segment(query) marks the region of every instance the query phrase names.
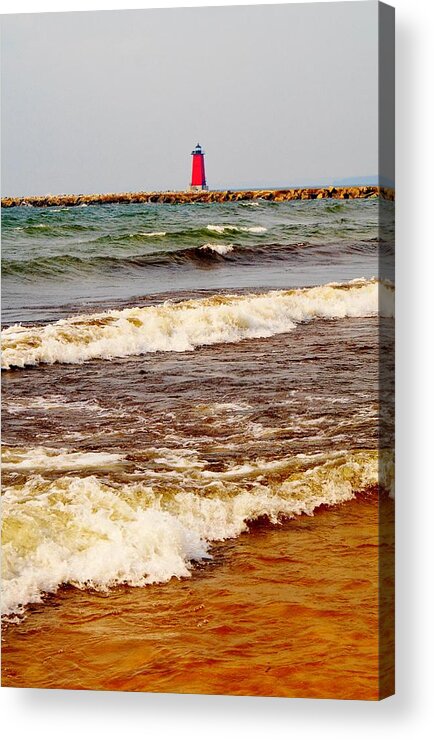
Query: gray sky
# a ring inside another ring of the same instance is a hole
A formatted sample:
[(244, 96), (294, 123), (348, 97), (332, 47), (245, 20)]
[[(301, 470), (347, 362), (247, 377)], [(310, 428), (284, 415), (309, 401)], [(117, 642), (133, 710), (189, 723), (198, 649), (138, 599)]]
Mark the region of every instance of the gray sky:
[(378, 174), (377, 2), (356, 2), (15, 15), (2, 16), (2, 195), (184, 189), (190, 182), (190, 151), (199, 140), (206, 152), (207, 177), (210, 188), (327, 184), (343, 179)]

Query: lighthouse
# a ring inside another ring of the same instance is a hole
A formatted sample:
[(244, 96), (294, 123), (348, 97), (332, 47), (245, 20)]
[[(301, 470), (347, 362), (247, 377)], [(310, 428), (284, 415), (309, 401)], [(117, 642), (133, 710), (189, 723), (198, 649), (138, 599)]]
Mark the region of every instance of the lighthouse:
[(192, 152), (192, 173), (190, 187), (190, 191), (204, 191), (208, 190), (206, 182), (205, 169), (204, 152), (198, 143)]

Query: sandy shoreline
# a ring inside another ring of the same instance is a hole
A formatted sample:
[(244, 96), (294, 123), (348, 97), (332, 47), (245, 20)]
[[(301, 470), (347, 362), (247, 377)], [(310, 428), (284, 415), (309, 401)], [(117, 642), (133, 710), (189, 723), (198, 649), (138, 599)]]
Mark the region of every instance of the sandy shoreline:
[[(393, 634), (388, 601), (392, 599), (393, 500), (377, 496), (372, 492), (342, 505), (318, 510), (314, 517), (303, 516), (274, 528), (264, 521), (253, 525), (250, 532), (214, 548), (214, 561), (196, 568), (192, 578), (139, 589), (121, 587), (104, 595), (65, 588), (42, 605), (32, 607), (22, 624), (6, 626), (3, 637), (2, 682), (3, 686), (140, 691), (333, 698), (376, 700), (393, 692), (393, 668), (381, 657), (393, 654)], [(381, 562), (383, 620), (379, 626), (378, 576)], [(379, 510), (381, 510), (381, 543), (379, 547)], [(380, 656), (378, 649), (378, 629), (380, 633)]]
[(296, 200), (335, 199), (366, 199), (380, 196), (387, 200), (394, 200), (394, 189), (375, 186), (349, 186), (345, 187), (304, 188), (248, 190), (203, 191), (198, 192), (182, 191), (112, 193), (102, 194), (68, 194), (36, 196), (8, 197), (1, 198), (1, 208), (7, 208), (17, 206), (47, 207), (52, 206), (74, 206), (98, 204), (145, 203), (144, 202), (177, 204), (186, 203), (218, 203), (257, 200), (262, 200), (280, 202)]

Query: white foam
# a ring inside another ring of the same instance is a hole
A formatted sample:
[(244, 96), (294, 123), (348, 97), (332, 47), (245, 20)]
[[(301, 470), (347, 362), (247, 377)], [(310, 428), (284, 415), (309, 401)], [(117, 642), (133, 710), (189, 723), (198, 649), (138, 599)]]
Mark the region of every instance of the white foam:
[(252, 410), (253, 407), (249, 404), (245, 402), (219, 402), (208, 405), (208, 407), (204, 407), (214, 412), (229, 412), (233, 411), (238, 412), (246, 412)]
[(233, 244), (218, 244), (206, 243), (198, 249), (208, 251), (213, 251), (221, 255), (227, 254), (233, 251)]
[(206, 557), (207, 547), (194, 532), (187, 529), (169, 512), (134, 505), (118, 495), (117, 490), (103, 484), (96, 478), (91, 476), (83, 479), (64, 478), (50, 484), (32, 477), (22, 491), (25, 501), (11, 501), (6, 492), (4, 507), (5, 533), (3, 540), (3, 563), (6, 573), (3, 583), (2, 609), (5, 614), (16, 612), (25, 604), (40, 601), (44, 593), (54, 592), (62, 582), (105, 589), (120, 582), (138, 586), (189, 575), (188, 564), (191, 560)]
[(242, 232), (259, 233), (263, 233), (267, 231), (266, 227), (260, 226), (254, 226), (248, 227), (232, 225), (217, 225), (210, 224), (206, 227), (210, 231), (222, 234), (226, 232)]
[(66, 449), (60, 448), (46, 448), (41, 446), (29, 449), (3, 446), (2, 451), (2, 470), (7, 471), (22, 471), (43, 470), (66, 471), (94, 468), (99, 469), (112, 469), (120, 464), (124, 458), (124, 455), (102, 452), (70, 452)]
[[(164, 236), (168, 233), (164, 231), (156, 231), (154, 232), (138, 232), (139, 235), (147, 237)], [(128, 236), (133, 237), (137, 236), (137, 234), (133, 233)]]
[(55, 395), (28, 397), (15, 398), (11, 400), (5, 399), (3, 407), (9, 413), (13, 415), (29, 410), (46, 412), (50, 410), (59, 409), (76, 410), (93, 413), (96, 412), (100, 415), (105, 415), (111, 411), (106, 409), (99, 405), (96, 401), (92, 400), (72, 401), (56, 393)]
[(2, 367), (6, 369), (44, 363), (79, 363), (94, 358), (107, 359), (160, 351), (185, 352), (202, 345), (237, 342), (244, 339), (266, 337), (291, 331), (297, 323), (310, 321), (316, 318), (337, 319), (348, 317), (364, 317), (377, 315), (380, 307), (382, 316), (393, 316), (394, 292), (392, 288), (373, 280), (362, 280), (356, 283), (340, 285), (327, 285), (311, 288), (242, 295), (216, 295), (209, 298), (162, 304), (142, 308), (138, 307), (90, 315), (80, 315), (42, 326), (28, 327), (16, 324), (2, 331)]
[[(162, 497), (159, 489), (141, 482), (119, 483), (92, 475), (84, 477), (65, 476), (52, 480), (32, 474), (24, 485), (13, 485), (6, 489), (3, 498), (3, 611), (7, 614), (17, 613), (27, 603), (40, 601), (45, 593), (55, 592), (60, 585), (67, 583), (104, 589), (123, 583), (135, 586), (167, 581), (172, 577), (188, 577), (193, 562), (209, 556), (209, 543), (235, 537), (247, 529), (249, 521), (265, 515), (275, 524), (284, 516), (310, 515), (322, 504), (335, 505), (354, 498), (356, 492), (378, 483), (379, 464), (382, 468), (382, 481), (391, 489), (393, 476), (393, 460), (383, 453), (380, 464), (377, 451), (342, 451), (332, 455), (300, 456), (270, 462), (258, 461), (213, 474), (204, 467), (205, 461), (197, 465), (193, 452), (187, 453), (184, 475), (179, 477), (179, 487), (171, 487), (172, 495)], [(161, 449), (160, 463), (173, 465), (174, 458)], [(182, 453), (178, 450), (173, 455), (177, 459)]]

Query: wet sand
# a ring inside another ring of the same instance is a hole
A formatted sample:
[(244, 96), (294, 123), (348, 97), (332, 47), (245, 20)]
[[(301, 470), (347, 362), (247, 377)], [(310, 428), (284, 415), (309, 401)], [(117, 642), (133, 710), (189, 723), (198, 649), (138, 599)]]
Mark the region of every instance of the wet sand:
[[(264, 521), (252, 525), (249, 532), (213, 548), (214, 560), (196, 568), (191, 578), (143, 588), (120, 588), (104, 594), (64, 588), (41, 605), (30, 607), (27, 618), (19, 624), (6, 626), (3, 637), (2, 682), (4, 686), (273, 696), (376, 700), (393, 692), (393, 627), (391, 614), (393, 574), (393, 500), (370, 491), (340, 506), (320, 508), (313, 517), (302, 516), (275, 527)], [(379, 573), (382, 586), (380, 606), (378, 595)], [(384, 614), (379, 626), (379, 608)]]

